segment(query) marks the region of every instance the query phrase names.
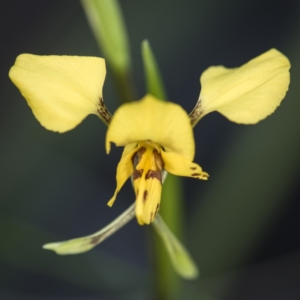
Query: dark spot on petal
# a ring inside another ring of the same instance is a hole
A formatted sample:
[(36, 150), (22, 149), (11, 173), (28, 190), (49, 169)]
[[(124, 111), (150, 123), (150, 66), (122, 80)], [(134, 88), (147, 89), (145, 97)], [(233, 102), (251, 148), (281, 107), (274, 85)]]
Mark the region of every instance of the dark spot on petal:
[(199, 173), (194, 173), (190, 175), (194, 177), (201, 176), (201, 174)]
[(203, 111), (204, 112), (201, 104), (202, 100), (200, 99), (199, 99), (191, 113), (190, 112), (189, 116), (191, 123), (191, 125), (194, 125), (199, 121), (200, 117), (203, 115)]
[(104, 98), (99, 98), (99, 102), (97, 107), (97, 111), (99, 114), (107, 124), (109, 124), (112, 118), (112, 115), (111, 114), (106, 107), (104, 102), (103, 99)]
[(143, 196), (143, 201), (145, 202), (147, 200), (148, 192), (149, 191), (145, 190)]
[(153, 219), (153, 212), (151, 212), (150, 216), (150, 220), (152, 223)]
[(196, 170), (198, 168), (194, 167), (189, 168), (192, 170)]
[(140, 148), (137, 152), (136, 151), (133, 155), (131, 159), (133, 164), (134, 168), (137, 166), (140, 161), (142, 156), (146, 150), (146, 149), (147, 148), (144, 147)]
[(143, 172), (143, 169), (139, 170), (134, 170), (133, 175), (132, 173), (132, 178), (135, 180), (141, 177)]
[(159, 180), (161, 183), (162, 179), (162, 171), (158, 170), (159, 171), (149, 170), (146, 175), (145, 178), (146, 179), (155, 178)]

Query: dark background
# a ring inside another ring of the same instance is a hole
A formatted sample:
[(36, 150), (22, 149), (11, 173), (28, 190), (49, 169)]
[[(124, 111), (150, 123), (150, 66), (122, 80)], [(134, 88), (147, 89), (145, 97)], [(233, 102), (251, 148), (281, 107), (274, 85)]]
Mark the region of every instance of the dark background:
[[(184, 299), (224, 300), (300, 299), (299, 176), (300, 124), (299, 120), (300, 104), (300, 26), (299, 1), (267, 0), (231, 1), (158, 1), (120, 0), (129, 35), (133, 60), (134, 77), (140, 98), (145, 92), (140, 46), (143, 39), (148, 39), (157, 58), (170, 100), (180, 104), (188, 111), (192, 109), (199, 95), (199, 76), (208, 66), (221, 64), (230, 67), (237, 67), (273, 47), (283, 52), (292, 61), (291, 86), (286, 98), (274, 115), (255, 126), (244, 126), (231, 123), (216, 113), (206, 116), (195, 128), (197, 154), (195, 159), (211, 176), (207, 183), (183, 178), (185, 196), (186, 242), (201, 271), (200, 279), (184, 284)], [(104, 142), (106, 128), (96, 117), (90, 116), (77, 128), (65, 134), (48, 132), (36, 121), (26, 103), (6, 75), (19, 53), (101, 56), (79, 2), (68, 0), (12, 0), (1, 3), (0, 18), (0, 84), (0, 147), (0, 299), (25, 299), (152, 299), (153, 291), (150, 228), (139, 227), (134, 220), (94, 250), (79, 256), (61, 257), (40, 248), (45, 243), (90, 234), (108, 223), (132, 203), (134, 194), (129, 183), (120, 194), (113, 208), (107, 208), (106, 203), (115, 189), (115, 169), (122, 150), (116, 148), (108, 157), (105, 153)], [(104, 96), (109, 110), (114, 111), (118, 105), (118, 99), (109, 72), (104, 89)]]

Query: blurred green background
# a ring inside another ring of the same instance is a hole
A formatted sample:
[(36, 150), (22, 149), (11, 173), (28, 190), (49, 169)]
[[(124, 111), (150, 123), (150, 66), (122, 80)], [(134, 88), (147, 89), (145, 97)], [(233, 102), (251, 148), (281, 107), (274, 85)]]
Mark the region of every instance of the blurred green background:
[[(230, 67), (237, 67), (273, 47), (283, 52), (292, 61), (291, 86), (286, 98), (274, 115), (255, 126), (244, 126), (231, 123), (216, 113), (206, 116), (195, 128), (197, 154), (195, 159), (211, 176), (207, 183), (183, 178), (185, 201), (185, 243), (199, 266), (202, 275), (198, 280), (184, 283), (181, 299), (227, 300), (300, 299), (300, 253), (299, 220), (300, 204), (298, 183), (300, 155), (300, 100), (300, 2), (291, 0), (215, 1), (158, 1), (125, 0), (120, 2), (129, 35), (138, 99), (145, 94), (145, 88), (140, 46), (143, 39), (148, 38), (159, 64), (170, 100), (191, 111), (199, 95), (199, 76), (208, 66), (221, 64)], [(122, 191), (112, 209), (105, 205), (115, 189), (115, 170), (122, 150), (114, 148), (110, 155), (106, 156), (104, 147), (105, 127), (96, 117), (90, 116), (74, 130), (64, 134), (51, 133), (38, 124), (24, 100), (8, 78), (8, 71), (19, 53), (101, 56), (79, 2), (68, 0), (12, 0), (1, 3), (0, 18), (1, 22), (0, 75), (1, 84), (0, 153), (1, 176), (0, 185), (0, 298), (12, 300), (35, 299), (47, 300), (84, 299), (153, 299), (152, 227), (139, 227), (135, 219), (91, 252), (77, 256), (61, 257), (40, 248), (44, 243), (86, 235), (100, 229), (128, 207), (135, 198), (129, 182)], [(103, 92), (108, 108), (113, 112), (118, 106), (118, 98), (109, 71)]]

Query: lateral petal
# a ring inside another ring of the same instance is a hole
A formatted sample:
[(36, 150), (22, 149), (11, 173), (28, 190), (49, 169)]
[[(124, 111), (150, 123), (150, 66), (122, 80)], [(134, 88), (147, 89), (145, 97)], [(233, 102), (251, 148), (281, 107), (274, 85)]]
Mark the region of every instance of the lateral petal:
[(104, 59), (95, 57), (63, 56), (41, 56), (29, 54), (21, 54), (17, 58), (14, 66), (10, 69), (9, 76), (24, 97), (31, 108), (35, 116), (42, 125), (51, 131), (64, 132), (72, 129), (76, 126), (89, 114), (98, 114), (107, 125), (110, 120), (110, 115), (105, 106), (102, 97), (102, 89), (104, 82), (106, 71)]
[(124, 148), (122, 156), (120, 162), (118, 163), (116, 176), (116, 180), (117, 184), (116, 189), (112, 198), (108, 201), (107, 205), (111, 207), (113, 204), (115, 200), (118, 193), (124, 184), (131, 175), (133, 172), (133, 168), (132, 157), (135, 152), (139, 150), (139, 148), (138, 147), (134, 147), (133, 148), (134, 144), (129, 144)]
[(197, 104), (190, 116), (193, 126), (205, 115), (213, 111), (217, 111), (233, 122), (245, 124), (254, 124), (270, 115), (277, 108), (287, 92), (290, 81), (290, 73), (289, 75), (290, 64), (289, 60), (281, 53), (275, 49), (271, 49), (238, 68), (229, 69), (222, 66), (214, 66), (207, 69), (202, 75), (200, 80), (202, 85), (200, 96)]
[(162, 151), (161, 154), (162, 158), (164, 162), (164, 169), (168, 172), (175, 175), (179, 176), (183, 176), (201, 179), (203, 180), (207, 180), (209, 176), (208, 173), (204, 172), (201, 167), (197, 164), (188, 160), (182, 156), (176, 153), (166, 152)]

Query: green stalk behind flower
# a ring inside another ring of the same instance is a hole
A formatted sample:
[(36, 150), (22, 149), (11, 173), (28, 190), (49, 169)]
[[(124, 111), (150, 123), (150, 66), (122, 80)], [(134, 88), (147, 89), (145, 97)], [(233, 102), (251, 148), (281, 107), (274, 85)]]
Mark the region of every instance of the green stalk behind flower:
[[(182, 208), (182, 188), (181, 181), (178, 177), (169, 175), (165, 182), (162, 194), (163, 203), (160, 209), (160, 213), (163, 217), (173, 233), (178, 237), (181, 238), (182, 234), (182, 225), (183, 221)], [(174, 272), (164, 246), (159, 238), (155, 235), (154, 239), (155, 243), (155, 251), (157, 275), (155, 281), (157, 288), (158, 297), (162, 299), (175, 299), (179, 294), (181, 288), (180, 279)], [(147, 92), (162, 100), (167, 100), (167, 96), (165, 90), (162, 78), (152, 50), (148, 41), (144, 40), (142, 44), (142, 53), (146, 82)], [(169, 249), (168, 245), (169, 241), (163, 237), (167, 235), (159, 226), (159, 222), (155, 219), (154, 227), (162, 239), (165, 244), (167, 249)], [(176, 269), (176, 262), (172, 261), (175, 266)]]
[(134, 89), (131, 77), (131, 64), (129, 44), (125, 25), (119, 5), (117, 0), (81, 0), (81, 2), (92, 30), (100, 48), (110, 67), (122, 102), (128, 102), (134, 100)]

